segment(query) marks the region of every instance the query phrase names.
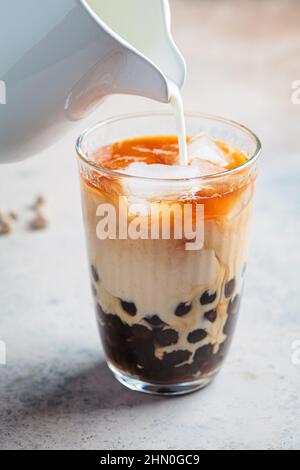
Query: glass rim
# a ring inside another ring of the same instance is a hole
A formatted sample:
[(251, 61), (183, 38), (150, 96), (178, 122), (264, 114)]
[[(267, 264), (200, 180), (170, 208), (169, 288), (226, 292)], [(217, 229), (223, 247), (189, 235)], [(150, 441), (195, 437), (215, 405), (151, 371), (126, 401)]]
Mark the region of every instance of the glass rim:
[(130, 119), (160, 116), (166, 116), (175, 118), (172, 112), (149, 111), (151, 112), (141, 112), (124, 114), (106, 119), (97, 123), (93, 126), (87, 128), (81, 133), (76, 142), (76, 152), (79, 159), (89, 166), (95, 169), (114, 177), (152, 181), (165, 182), (199, 181), (204, 181), (221, 178), (230, 175), (234, 174), (253, 165), (260, 157), (262, 146), (260, 139), (247, 127), (233, 120), (205, 113), (185, 113), (185, 118), (200, 118), (229, 125), (247, 134), (255, 144), (255, 150), (246, 162), (234, 168), (217, 173), (203, 176), (172, 178), (157, 178), (149, 176), (144, 176), (130, 175), (117, 170), (109, 169), (99, 164), (92, 161), (85, 153), (82, 148), (83, 141), (91, 134), (98, 129), (102, 128), (110, 124)]

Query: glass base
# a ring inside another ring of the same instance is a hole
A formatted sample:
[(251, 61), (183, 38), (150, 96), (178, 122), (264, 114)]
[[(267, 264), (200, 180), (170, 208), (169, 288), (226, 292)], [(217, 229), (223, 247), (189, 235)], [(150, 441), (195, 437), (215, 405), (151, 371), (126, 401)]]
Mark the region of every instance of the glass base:
[(123, 385), (127, 388), (131, 390), (153, 395), (164, 396), (175, 396), (188, 394), (204, 388), (210, 384), (213, 380), (216, 374), (212, 374), (211, 376), (196, 380), (177, 384), (170, 384), (168, 385), (151, 383), (142, 381), (136, 378), (131, 377), (118, 369), (109, 362), (108, 361), (108, 366), (111, 371), (116, 379)]

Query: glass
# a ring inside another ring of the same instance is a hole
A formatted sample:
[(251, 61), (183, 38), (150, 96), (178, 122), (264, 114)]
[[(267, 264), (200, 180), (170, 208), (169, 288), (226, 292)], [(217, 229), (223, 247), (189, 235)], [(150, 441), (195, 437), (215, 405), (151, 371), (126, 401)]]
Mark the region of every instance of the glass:
[[(220, 118), (198, 114), (186, 115), (188, 135), (192, 136), (205, 132), (215, 139), (236, 146), (248, 156), (248, 161), (237, 168), (211, 176), (168, 180), (168, 193), (154, 202), (161, 208), (175, 202), (183, 209), (189, 202), (193, 210), (187, 214), (191, 227), (195, 228), (195, 208), (198, 204), (203, 208), (202, 217), (203, 246), (199, 249), (187, 249), (187, 236), (183, 241), (172, 232), (166, 240), (160, 230), (156, 237), (132, 238), (120, 234), (122, 215), (130, 222), (135, 218), (149, 221), (149, 206), (151, 189), (155, 192), (167, 180), (130, 176), (101, 166), (96, 160), (100, 150), (113, 143), (135, 137), (159, 135), (176, 135), (175, 120), (172, 114), (151, 113), (125, 116), (103, 122), (83, 133), (78, 139), (77, 148), (81, 185), (83, 212), (96, 316), (108, 365), (116, 378), (128, 388), (154, 394), (174, 395), (188, 393), (208, 385), (219, 371), (229, 349), (238, 316), (245, 273), (249, 227), (251, 220), (253, 194), (261, 146), (256, 136), (243, 126)], [(99, 228), (104, 203), (114, 208), (116, 226), (105, 240)], [(160, 213), (155, 217), (161, 222), (165, 215)], [(174, 225), (179, 216), (174, 212), (172, 220)], [(144, 234), (151, 234), (148, 225)]]

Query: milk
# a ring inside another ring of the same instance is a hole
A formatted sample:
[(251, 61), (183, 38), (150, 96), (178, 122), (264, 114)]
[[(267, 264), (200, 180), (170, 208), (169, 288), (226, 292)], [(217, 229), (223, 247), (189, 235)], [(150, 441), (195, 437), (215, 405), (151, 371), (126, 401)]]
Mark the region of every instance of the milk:
[(185, 120), (183, 103), (179, 88), (173, 83), (174, 82), (169, 81), (169, 87), (171, 94), (171, 98), (170, 102), (173, 107), (174, 114), (175, 116), (179, 148), (179, 165), (188, 165), (187, 135), (186, 130), (186, 125)]
[(175, 76), (178, 83), (180, 82), (178, 67), (180, 68), (179, 61), (174, 60), (175, 53), (170, 45), (175, 47), (170, 34), (170, 28), (166, 28), (164, 20), (163, 10), (167, 12), (169, 19), (168, 23), (170, 27), (170, 22), (169, 6), (167, 0), (87, 0), (88, 4), (99, 17), (108, 26), (123, 39), (149, 59), (163, 72), (167, 79), (170, 103), (173, 107), (179, 146), (179, 165), (188, 165), (188, 157), (186, 137), (186, 126), (185, 122), (183, 104), (178, 85), (175, 82)]

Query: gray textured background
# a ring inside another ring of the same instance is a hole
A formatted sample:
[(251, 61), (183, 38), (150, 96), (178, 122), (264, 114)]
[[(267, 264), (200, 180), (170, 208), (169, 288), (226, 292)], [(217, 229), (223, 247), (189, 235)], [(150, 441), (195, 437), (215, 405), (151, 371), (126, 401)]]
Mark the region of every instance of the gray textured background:
[[(299, 236), (300, 232), (300, 148), (299, 139), (300, 106), (291, 104), (291, 82), (300, 78), (300, 2), (291, 0), (230, 1), (172, 0), (174, 36), (188, 61), (188, 77), (183, 93), (187, 110), (215, 113), (238, 120), (254, 129), (263, 141), (264, 151), (256, 199), (256, 209), (246, 287), (239, 326), (229, 359), (216, 382), (201, 393), (170, 400), (139, 395), (122, 388), (107, 371), (99, 344), (89, 288), (80, 207), (78, 178), (73, 146), (82, 124), (70, 135), (42, 155), (20, 164), (0, 167), (0, 208), (20, 210), (22, 218), (13, 235), (0, 239), (0, 340), (7, 342), (7, 366), (0, 366), (0, 448), (28, 449), (65, 448), (88, 449), (219, 449), (300, 448), (300, 367), (291, 363), (292, 343), (300, 338), (299, 284), (300, 274)], [(160, 105), (138, 98), (115, 97), (107, 100), (89, 122), (132, 110), (161, 109)], [(40, 192), (49, 198), (50, 227), (46, 232), (32, 233), (26, 229), (32, 213), (26, 208)]]

